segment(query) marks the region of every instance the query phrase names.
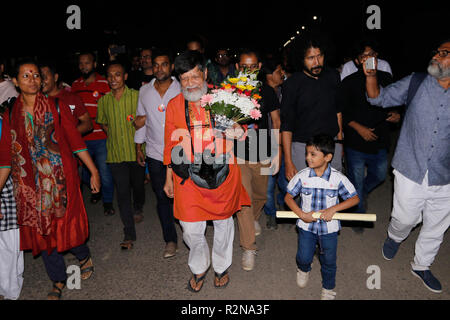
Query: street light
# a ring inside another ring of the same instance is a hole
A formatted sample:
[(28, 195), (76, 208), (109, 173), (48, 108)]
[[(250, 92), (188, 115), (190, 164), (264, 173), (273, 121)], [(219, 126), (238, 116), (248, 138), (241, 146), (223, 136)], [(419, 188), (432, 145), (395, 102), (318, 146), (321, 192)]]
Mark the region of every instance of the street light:
[(313, 16), (313, 20), (317, 20), (317, 16)]

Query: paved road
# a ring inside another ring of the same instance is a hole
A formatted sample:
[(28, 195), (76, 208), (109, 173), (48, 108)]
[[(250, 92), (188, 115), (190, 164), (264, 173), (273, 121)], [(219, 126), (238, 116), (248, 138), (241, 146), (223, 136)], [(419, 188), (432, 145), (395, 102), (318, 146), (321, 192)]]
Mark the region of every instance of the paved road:
[[(258, 252), (255, 269), (249, 272), (242, 270), (240, 262), (239, 232), (236, 225), (234, 248), (234, 260), (230, 270), (231, 281), (226, 289), (216, 289), (213, 285), (213, 272), (209, 272), (202, 291), (196, 294), (188, 291), (186, 287), (190, 274), (187, 264), (188, 249), (182, 242), (181, 228), (177, 225), (179, 237), (179, 252), (174, 258), (162, 259), (164, 244), (156, 211), (155, 198), (150, 186), (146, 184), (145, 220), (137, 226), (137, 241), (133, 250), (127, 252), (118, 248), (122, 238), (122, 226), (118, 213), (111, 217), (104, 217), (101, 204), (93, 205), (86, 201), (90, 225), (89, 245), (95, 266), (95, 272), (91, 279), (82, 282), (80, 290), (64, 290), (64, 300), (256, 300), (315, 300), (320, 298), (321, 286), (320, 265), (315, 257), (309, 284), (304, 290), (296, 286), (296, 266), (295, 261), (297, 235), (293, 220), (280, 221), (278, 230), (265, 230), (265, 215), (261, 216), (262, 234), (257, 237)], [(410, 263), (414, 255), (414, 246), (420, 227), (415, 229), (403, 244), (394, 260), (386, 262), (381, 255), (381, 247), (386, 235), (392, 203), (392, 179), (390, 175), (385, 183), (370, 194), (368, 212), (377, 213), (378, 221), (362, 234), (355, 234), (348, 225), (341, 230), (338, 242), (338, 267), (336, 279), (337, 300), (450, 300), (450, 236), (448, 231), (431, 270), (440, 280), (444, 288), (441, 294), (431, 293), (410, 271)], [(24, 285), (20, 299), (27, 300), (45, 299), (51, 284), (45, 272), (41, 258), (33, 258), (31, 253), (25, 253), (25, 264)], [(369, 266), (379, 266), (381, 277), (381, 289), (367, 289), (367, 280), (371, 274), (367, 273)], [(70, 254), (65, 254), (67, 265), (77, 264), (76, 259)], [(207, 240), (212, 244), (213, 227), (207, 226)]]

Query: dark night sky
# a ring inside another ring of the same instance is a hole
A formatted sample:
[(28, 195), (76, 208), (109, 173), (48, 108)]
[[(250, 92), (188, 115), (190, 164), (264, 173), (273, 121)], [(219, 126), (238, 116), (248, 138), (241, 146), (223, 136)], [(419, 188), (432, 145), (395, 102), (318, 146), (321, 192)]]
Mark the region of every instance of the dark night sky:
[[(136, 48), (148, 45), (169, 46), (176, 51), (182, 50), (189, 35), (195, 33), (203, 34), (207, 39), (207, 49), (212, 49), (219, 44), (233, 48), (253, 46), (266, 50), (278, 50), (304, 24), (308, 28), (315, 27), (328, 34), (335, 46), (335, 62), (339, 62), (350, 44), (362, 31), (377, 37), (382, 45), (381, 53), (391, 64), (395, 73), (399, 76), (424, 68), (429, 58), (428, 54), (437, 39), (448, 37), (447, 17), (445, 7), (434, 1), (432, 6), (404, 1), (273, 1), (268, 2), (258, 1), (175, 1), (131, 0), (118, 2), (106, 1), (64, 1), (14, 2), (2, 15), (2, 55), (9, 57), (23, 56), (54, 57), (62, 61), (83, 48), (104, 51), (112, 36), (104, 31), (117, 30), (116, 41), (126, 44), (128, 48)], [(375, 3), (381, 7), (381, 30), (369, 31), (366, 27), (366, 7)], [(68, 15), (65, 8), (75, 3), (81, 7), (81, 30), (68, 30), (65, 25)], [(313, 14), (320, 18), (320, 23), (312, 20)]]

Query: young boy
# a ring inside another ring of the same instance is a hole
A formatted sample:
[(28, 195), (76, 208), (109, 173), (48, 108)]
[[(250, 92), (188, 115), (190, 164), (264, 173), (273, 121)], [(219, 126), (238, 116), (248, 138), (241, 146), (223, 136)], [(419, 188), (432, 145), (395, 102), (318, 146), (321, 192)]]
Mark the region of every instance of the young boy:
[[(298, 240), (298, 249), (296, 257), (297, 267), (297, 283), (299, 287), (304, 288), (308, 282), (311, 266), (317, 243), (320, 250), (319, 260), (321, 264), (322, 284), (321, 300), (335, 300), (336, 293), (332, 290), (335, 288), (336, 264), (337, 236), (340, 227), (340, 222), (332, 219), (335, 213), (346, 209), (358, 204), (359, 200), (355, 188), (342, 173), (332, 168), (330, 164), (334, 154), (335, 146), (334, 141), (330, 135), (317, 135), (308, 141), (306, 145), (306, 160), (309, 167), (299, 171), (288, 184), (285, 202), (299, 217), (297, 224), (299, 233)], [(294, 199), (297, 195), (301, 195), (301, 209)], [(318, 221), (311, 216), (314, 212), (322, 213)], [(339, 196), (345, 201), (339, 203)]]

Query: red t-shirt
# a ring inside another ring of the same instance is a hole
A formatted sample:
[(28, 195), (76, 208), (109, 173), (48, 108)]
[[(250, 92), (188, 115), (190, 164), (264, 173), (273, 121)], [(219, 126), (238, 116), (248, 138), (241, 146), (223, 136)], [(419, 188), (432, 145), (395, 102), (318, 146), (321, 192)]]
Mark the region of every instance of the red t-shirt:
[(110, 91), (108, 83), (106, 79), (97, 73), (95, 73), (96, 79), (90, 84), (86, 87), (85, 80), (81, 77), (73, 82), (72, 87), (72, 92), (78, 95), (82, 100), (92, 120), (94, 130), (90, 133), (84, 136), (84, 140), (95, 140), (106, 139), (107, 137), (100, 125), (96, 123), (97, 108), (97, 104), (99, 99)]
[(80, 117), (87, 112), (88, 112), (81, 98), (76, 94), (70, 92), (64, 89), (63, 89), (53, 98), (57, 98), (60, 100), (69, 107), (72, 113), (75, 123), (74, 121), (75, 126), (77, 126), (79, 122), (79, 117)]

